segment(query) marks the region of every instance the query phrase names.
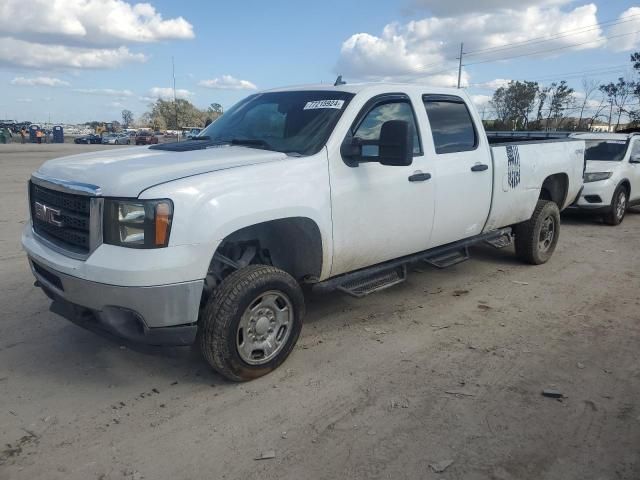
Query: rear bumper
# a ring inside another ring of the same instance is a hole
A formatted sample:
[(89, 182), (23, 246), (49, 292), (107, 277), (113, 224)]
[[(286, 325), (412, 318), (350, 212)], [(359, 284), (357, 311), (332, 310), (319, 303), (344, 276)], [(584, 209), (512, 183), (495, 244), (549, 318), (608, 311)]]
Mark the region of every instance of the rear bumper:
[[(192, 345), (195, 340), (200, 301), (203, 285), (202, 280), (149, 287), (122, 287), (94, 282), (64, 274), (45, 266), (29, 257), (29, 262), (38, 285), (53, 302), (51, 306), (52, 311), (89, 330), (109, 333), (134, 342), (152, 345)], [(171, 326), (150, 328), (149, 323)]]

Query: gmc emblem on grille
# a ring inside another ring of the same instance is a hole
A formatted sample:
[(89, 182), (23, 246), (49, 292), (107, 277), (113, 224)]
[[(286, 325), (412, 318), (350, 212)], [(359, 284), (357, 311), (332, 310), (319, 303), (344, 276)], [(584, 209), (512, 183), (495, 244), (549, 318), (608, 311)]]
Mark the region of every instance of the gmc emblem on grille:
[(44, 222), (48, 223), (57, 227), (63, 227), (63, 222), (59, 218), (61, 211), (60, 209), (55, 209), (39, 202), (34, 202), (34, 213), (36, 218)]

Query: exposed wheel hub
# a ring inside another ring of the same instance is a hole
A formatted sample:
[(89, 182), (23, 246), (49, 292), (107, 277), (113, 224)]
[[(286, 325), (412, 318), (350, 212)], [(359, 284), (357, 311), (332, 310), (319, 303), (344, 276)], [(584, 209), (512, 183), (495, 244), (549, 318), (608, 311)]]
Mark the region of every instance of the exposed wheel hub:
[(255, 298), (245, 311), (239, 323), (236, 338), (237, 349), (241, 359), (252, 365), (260, 365), (268, 362), (282, 350), (290, 334), (293, 317), (293, 308), (290, 300), (284, 293), (277, 291), (269, 291)]
[(553, 216), (548, 216), (543, 220), (542, 225), (540, 232), (538, 244), (539, 251), (546, 252), (551, 246), (553, 242), (555, 235), (556, 228), (555, 221)]
[(617, 204), (616, 209), (616, 215), (618, 219), (622, 219), (625, 213), (626, 209), (626, 195), (624, 191), (622, 191), (619, 195)]

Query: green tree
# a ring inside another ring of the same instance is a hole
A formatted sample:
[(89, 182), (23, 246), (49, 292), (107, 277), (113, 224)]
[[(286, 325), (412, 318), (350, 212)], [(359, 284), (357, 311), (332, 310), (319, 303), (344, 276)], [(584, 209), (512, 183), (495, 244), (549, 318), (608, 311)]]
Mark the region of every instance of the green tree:
[(519, 130), (528, 128), (531, 114), (534, 108), (536, 96), (539, 90), (538, 83), (529, 81), (510, 81), (507, 85), (499, 88), (495, 91), (490, 103), (496, 112), (497, 116), (502, 128)]
[(634, 117), (627, 108), (627, 102), (637, 89), (636, 83), (632, 81), (626, 81), (623, 77), (619, 77), (616, 83), (611, 82), (600, 86), (600, 91), (604, 93), (608, 99), (611, 107), (615, 107), (617, 115), (617, 118), (614, 131), (618, 129), (623, 113), (630, 113), (630, 117)]
[(177, 130), (186, 127), (203, 127), (207, 116), (207, 112), (200, 110), (187, 100), (182, 99), (178, 99), (174, 102), (173, 100), (167, 100), (159, 99), (150, 106), (150, 110), (147, 115), (142, 116), (152, 128), (162, 129)]

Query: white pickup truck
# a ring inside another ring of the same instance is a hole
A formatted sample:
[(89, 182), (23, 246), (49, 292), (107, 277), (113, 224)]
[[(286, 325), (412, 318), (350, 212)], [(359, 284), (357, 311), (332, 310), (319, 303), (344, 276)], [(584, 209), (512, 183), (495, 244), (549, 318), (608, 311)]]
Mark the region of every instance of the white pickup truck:
[(224, 376), (237, 381), (258, 377), (276, 368), (290, 354), (300, 334), (305, 307), (302, 284), (319, 290), (338, 289), (358, 297), (403, 281), (410, 263), (424, 261), (441, 268), (468, 259), (468, 246), (482, 241), (505, 247), (515, 238), (515, 253), (527, 263), (540, 264), (550, 259), (559, 237), (559, 211), (574, 202), (582, 187), (584, 141), (576, 139), (547, 141), (502, 139), (492, 146), (467, 95), (461, 90), (394, 84), (311, 86), (265, 91), (242, 100), (192, 141), (87, 153), (45, 162), (29, 181), (30, 220), (21, 238), (37, 283), (53, 301), (52, 310), (88, 328), (155, 345), (199, 345), (209, 363)]

